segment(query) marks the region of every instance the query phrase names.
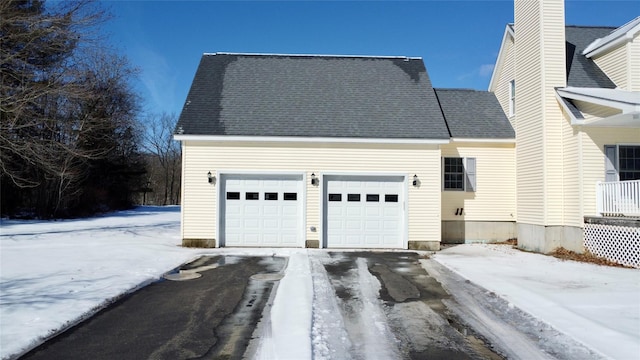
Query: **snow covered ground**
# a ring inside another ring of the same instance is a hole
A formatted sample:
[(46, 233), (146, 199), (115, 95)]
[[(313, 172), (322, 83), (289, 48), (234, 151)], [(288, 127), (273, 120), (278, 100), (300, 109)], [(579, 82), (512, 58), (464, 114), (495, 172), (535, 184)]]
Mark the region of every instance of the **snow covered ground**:
[[(204, 254), (255, 255), (276, 255), (290, 257), (285, 277), (278, 284), (270, 318), (257, 348), (256, 358), (273, 359), (283, 354), (295, 355), (297, 359), (332, 358), (333, 351), (345, 346), (336, 336), (335, 300), (326, 282), (326, 274), (316, 271), (323, 251), (300, 249), (190, 249), (179, 247), (179, 207), (142, 207), (95, 218), (52, 222), (0, 220), (0, 357), (4, 359), (24, 352), (55, 332), (65, 328), (92, 314), (119, 296), (161, 277), (164, 273)], [(521, 309), (545, 321), (603, 355), (617, 359), (637, 359), (640, 352), (640, 274), (638, 270), (614, 268), (560, 261), (549, 257), (519, 252), (506, 246), (462, 245), (442, 251), (435, 256), (436, 260), (472, 281), (494, 292)], [(293, 309), (297, 317), (287, 316)]]
[(603, 356), (613, 359), (640, 359), (640, 271), (636, 269), (618, 268), (561, 260), (543, 255), (523, 252), (504, 245), (469, 244), (452, 247), (439, 252), (432, 258), (472, 282), (498, 295), (510, 303), (546, 323)]

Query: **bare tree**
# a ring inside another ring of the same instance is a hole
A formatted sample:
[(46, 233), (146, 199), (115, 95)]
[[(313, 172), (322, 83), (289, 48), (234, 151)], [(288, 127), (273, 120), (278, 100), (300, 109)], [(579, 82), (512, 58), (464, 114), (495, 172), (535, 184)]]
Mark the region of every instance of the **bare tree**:
[(149, 115), (145, 121), (146, 127), (145, 138), (143, 143), (143, 147), (151, 156), (148, 167), (149, 171), (149, 181), (155, 189), (160, 189), (161, 198), (157, 192), (155, 197), (156, 203), (164, 205), (171, 204), (179, 204), (181, 171), (181, 148), (179, 143), (173, 140), (173, 134), (177, 121), (177, 117), (173, 114), (162, 113), (158, 114)]
[(0, 171), (2, 211), (6, 215), (24, 209), (42, 217), (54, 217), (71, 213), (73, 208), (100, 208), (84, 202), (101, 166), (111, 165), (128, 160), (117, 156), (118, 149), (134, 141), (136, 136), (132, 135), (137, 109), (137, 98), (127, 83), (135, 73), (126, 60), (104, 47), (97, 46), (95, 28), (108, 17), (92, 0), (54, 2), (47, 8), (43, 0), (10, 0), (0, 2)]

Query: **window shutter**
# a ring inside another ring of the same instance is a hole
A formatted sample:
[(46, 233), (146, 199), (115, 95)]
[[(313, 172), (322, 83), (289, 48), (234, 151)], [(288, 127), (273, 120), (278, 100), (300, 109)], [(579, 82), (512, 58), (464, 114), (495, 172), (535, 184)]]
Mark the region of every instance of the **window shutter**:
[(617, 158), (617, 149), (616, 145), (604, 145), (605, 159), (605, 181), (607, 182), (618, 181), (618, 173), (616, 168), (618, 163)]
[(466, 176), (466, 186), (465, 190), (468, 192), (476, 192), (476, 158), (466, 158), (465, 170)]

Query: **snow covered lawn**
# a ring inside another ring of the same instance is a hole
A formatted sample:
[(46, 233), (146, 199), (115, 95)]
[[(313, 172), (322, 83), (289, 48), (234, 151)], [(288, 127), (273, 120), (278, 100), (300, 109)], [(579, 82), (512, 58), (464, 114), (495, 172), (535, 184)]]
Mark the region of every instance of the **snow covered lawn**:
[(523, 252), (504, 245), (467, 244), (452, 247), (435, 254), (434, 259), (470, 281), (496, 294), (512, 304), (606, 357), (614, 359), (640, 359), (640, 271), (636, 269), (617, 268), (570, 261), (564, 261), (548, 256)]

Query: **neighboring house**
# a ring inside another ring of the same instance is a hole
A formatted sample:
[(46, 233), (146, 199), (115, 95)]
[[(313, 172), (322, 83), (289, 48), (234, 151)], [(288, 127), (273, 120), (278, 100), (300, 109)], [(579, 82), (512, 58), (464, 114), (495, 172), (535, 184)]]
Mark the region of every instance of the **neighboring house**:
[[(597, 208), (597, 182), (640, 179), (640, 17), (619, 28), (575, 26), (564, 26), (564, 4), (562, 0), (515, 1), (515, 24), (507, 24), (496, 66), (488, 89), (495, 94), (516, 131), (517, 207), (518, 245), (532, 251), (548, 252), (559, 246), (578, 251), (583, 250), (585, 216), (601, 215)], [(638, 190), (624, 201), (638, 203)]]
[[(438, 249), (442, 238), (442, 220), (446, 221), (450, 237), (463, 241), (466, 232), (481, 240), (489, 236), (499, 240), (515, 235), (514, 132), (492, 93), (461, 90), (438, 90), (437, 97), (421, 58), (325, 56), (216, 53), (203, 55), (177, 126), (176, 139), (183, 143), (182, 236), (184, 245), (207, 246), (288, 246), (292, 247)], [(500, 235), (486, 223), (496, 221), (511, 224)], [(472, 117), (478, 105), (483, 107), (478, 117)], [(465, 225), (463, 219), (472, 220), (474, 224)], [(464, 126), (471, 119), (473, 128)]]

